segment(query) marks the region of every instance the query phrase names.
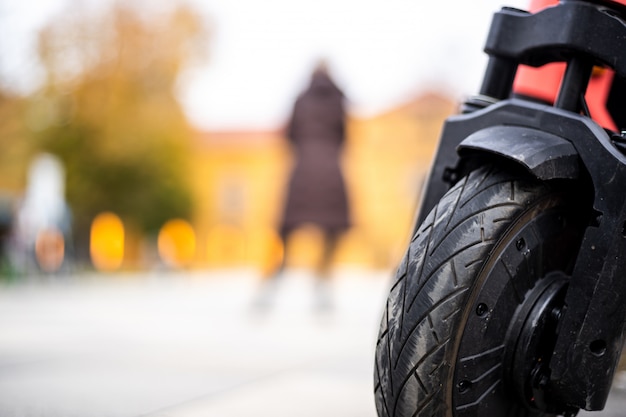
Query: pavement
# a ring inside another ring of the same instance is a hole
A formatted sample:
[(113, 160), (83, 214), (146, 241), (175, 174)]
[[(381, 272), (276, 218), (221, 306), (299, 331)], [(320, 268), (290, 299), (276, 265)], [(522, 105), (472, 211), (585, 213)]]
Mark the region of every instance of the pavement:
[[(70, 277), (34, 277), (15, 284), (0, 286), (0, 417), (68, 417), (115, 416), (184, 417), (206, 416), (229, 417), (376, 417), (372, 381), (372, 366), (378, 323), (389, 283), (390, 273), (354, 270), (340, 271), (332, 282), (325, 300), (332, 303), (320, 305), (315, 280), (304, 271), (289, 271), (276, 288), (266, 309), (257, 305), (260, 283), (254, 271), (227, 270), (223, 271), (100, 275), (81, 275)], [(580, 415), (602, 417), (626, 416), (626, 394), (617, 390), (612, 394), (606, 412)]]
[(176, 417), (207, 416), (232, 417), (241, 416), (375, 417), (372, 383), (372, 365), (378, 323), (388, 283), (388, 274), (363, 271), (343, 273), (332, 282), (329, 293), (332, 305), (320, 310), (312, 277), (300, 271), (289, 272), (278, 286), (268, 308), (262, 310), (254, 306), (259, 287), (258, 276), (249, 271), (215, 271), (209, 272), (120, 275), (94, 275), (33, 279), (0, 288), (0, 416), (49, 417), (129, 416)]

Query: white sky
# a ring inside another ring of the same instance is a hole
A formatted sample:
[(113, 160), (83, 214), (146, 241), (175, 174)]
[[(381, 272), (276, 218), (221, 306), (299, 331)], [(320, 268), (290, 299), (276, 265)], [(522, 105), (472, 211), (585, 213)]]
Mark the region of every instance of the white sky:
[[(527, 0), (434, 1), (416, 0), (187, 0), (199, 8), (212, 24), (209, 58), (204, 66), (191, 69), (180, 79), (179, 97), (191, 122), (199, 128), (218, 129), (272, 128), (280, 126), (287, 116), (293, 99), (306, 83), (313, 64), (320, 57), (326, 58), (337, 81), (347, 94), (354, 112), (370, 114), (387, 109), (429, 89), (443, 89), (459, 99), (478, 90), (486, 60), (482, 50), (492, 13), (504, 5), (523, 8)], [(0, 72), (16, 90), (25, 91), (34, 88), (40, 76), (34, 55), (36, 30), (72, 3), (102, 3), (108, 0), (0, 0)], [(167, 4), (167, 0), (145, 0), (146, 5)]]

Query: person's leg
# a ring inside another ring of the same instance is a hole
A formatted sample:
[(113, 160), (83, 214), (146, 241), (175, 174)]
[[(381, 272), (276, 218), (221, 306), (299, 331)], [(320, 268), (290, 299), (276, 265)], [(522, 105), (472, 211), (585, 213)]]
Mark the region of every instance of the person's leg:
[(253, 302), (255, 310), (267, 310), (271, 305), (273, 301), (275, 293), (277, 289), (278, 283), (283, 274), (286, 264), (288, 245), (288, 239), (291, 233), (291, 229), (281, 229), (280, 234), (283, 250), (282, 256), (279, 262), (263, 274), (261, 285)]
[(279, 235), (282, 247), (282, 255), (280, 260), (274, 267), (265, 277), (266, 280), (273, 280), (278, 278), (283, 274), (288, 256), (288, 240), (292, 233), (292, 229), (288, 228), (284, 228), (280, 230)]
[(331, 309), (333, 305), (332, 301), (330, 281), (331, 277), (331, 271), (338, 245), (339, 235), (336, 231), (325, 231), (323, 241), (322, 255), (317, 267), (316, 276), (316, 283), (315, 287), (316, 295), (316, 309), (322, 311)]
[(322, 255), (317, 267), (317, 274), (319, 279), (325, 280), (329, 279), (330, 274), (338, 244), (339, 236), (338, 232), (332, 231), (324, 231), (323, 242)]

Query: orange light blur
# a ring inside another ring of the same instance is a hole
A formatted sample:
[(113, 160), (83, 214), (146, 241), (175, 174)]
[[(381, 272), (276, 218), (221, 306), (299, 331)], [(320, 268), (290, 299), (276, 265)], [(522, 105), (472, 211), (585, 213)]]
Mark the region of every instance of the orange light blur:
[(191, 225), (187, 221), (180, 219), (173, 219), (164, 224), (159, 233), (157, 242), (159, 254), (162, 260), (170, 266), (177, 267), (188, 266), (194, 259), (196, 251), (196, 240), (195, 233)]
[(118, 269), (122, 264), (124, 257), (124, 247), (125, 235), (124, 226), (120, 218), (112, 212), (104, 212), (95, 217), (92, 223), (90, 238), (90, 252), (93, 265), (99, 270), (104, 271), (112, 271)]

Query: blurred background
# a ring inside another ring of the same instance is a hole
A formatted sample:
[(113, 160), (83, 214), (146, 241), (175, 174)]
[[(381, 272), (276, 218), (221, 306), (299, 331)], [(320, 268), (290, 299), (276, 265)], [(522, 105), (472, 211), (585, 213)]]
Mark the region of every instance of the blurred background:
[[(380, 311), (393, 270), (404, 249), (416, 207), (444, 119), (455, 112), (460, 101), (478, 90), (486, 60), (482, 48), (492, 13), (504, 5), (524, 8), (525, 0), (427, 2), (411, 0), (266, 0), (115, 1), (111, 0), (0, 0), (0, 359), (0, 415), (249, 415), (251, 406), (257, 415), (374, 415), (371, 381), (371, 365)], [(313, 66), (322, 58), (347, 99), (346, 143), (341, 159), (350, 204), (351, 228), (342, 236), (332, 265), (334, 309), (321, 315), (309, 309), (313, 267), (323, 252), (320, 230), (307, 226), (290, 237), (287, 273), (271, 313), (251, 310), (250, 302), (265, 273), (281, 262), (286, 251), (277, 231), (294, 157), (284, 131), (295, 98), (307, 86)]]
[[(316, 60), (326, 59), (332, 75), (348, 99), (347, 145), (341, 160), (348, 187), (353, 226), (342, 242), (337, 263), (377, 269), (389, 269), (401, 252), (443, 119), (454, 112), (460, 99), (478, 89), (485, 60), (481, 50), (492, 12), (500, 7), (500, 0), (473, 5), (458, 1), (445, 6), (402, 0), (388, 4), (378, 1), (257, 2), (253, 1), (175, 1), (49, 0), (33, 3), (6, 0), (0, 4), (0, 104), (2, 153), (0, 163), (5, 249), (4, 273), (9, 278), (36, 272), (52, 273), (66, 267), (107, 271), (152, 269), (156, 267), (196, 269), (242, 267), (264, 269), (282, 253), (274, 235), (292, 157), (283, 132), (294, 99), (305, 86)], [(315, 232), (308, 230), (294, 243), (293, 264), (306, 265), (315, 245)]]

